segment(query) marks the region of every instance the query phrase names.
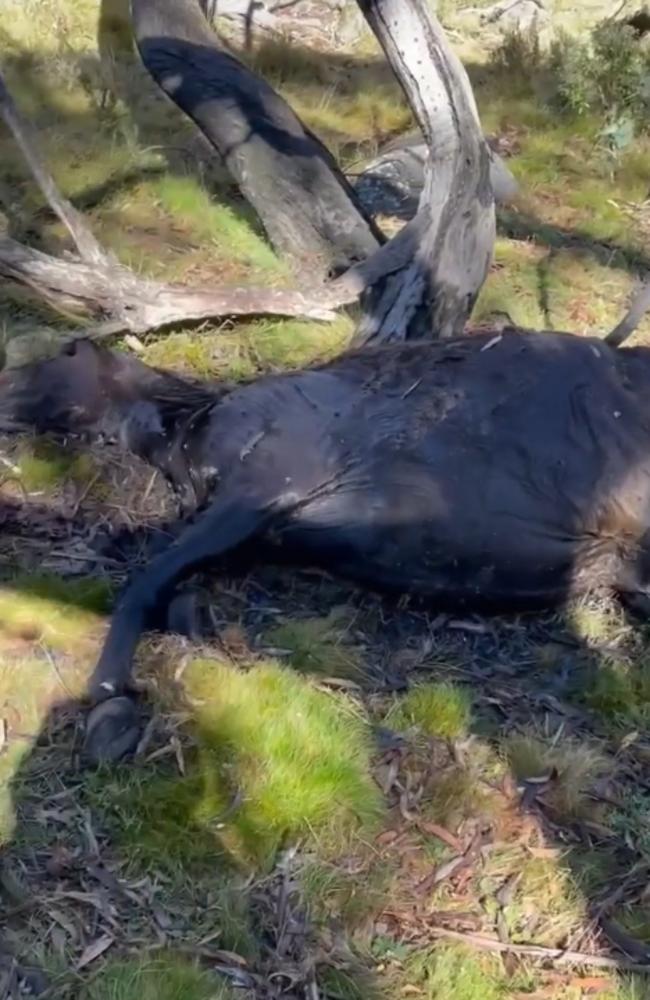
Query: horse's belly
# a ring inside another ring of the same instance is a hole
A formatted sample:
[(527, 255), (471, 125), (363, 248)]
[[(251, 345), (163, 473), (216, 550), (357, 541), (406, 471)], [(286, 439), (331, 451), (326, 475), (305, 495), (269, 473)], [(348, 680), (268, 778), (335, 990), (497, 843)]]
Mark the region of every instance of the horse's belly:
[(584, 544), (569, 523), (563, 524), (557, 510), (549, 512), (548, 504), (516, 504), (512, 495), (508, 504), (490, 507), (484, 494), (457, 498), (451, 489), (444, 490), (431, 480), (423, 479), (419, 484), (402, 482), (387, 490), (364, 488), (336, 491), (305, 506), (291, 521), (276, 533), (276, 541), (299, 559), (309, 561), (331, 571), (378, 587), (435, 598), (438, 602), (465, 605), (534, 605), (555, 603), (567, 595)]

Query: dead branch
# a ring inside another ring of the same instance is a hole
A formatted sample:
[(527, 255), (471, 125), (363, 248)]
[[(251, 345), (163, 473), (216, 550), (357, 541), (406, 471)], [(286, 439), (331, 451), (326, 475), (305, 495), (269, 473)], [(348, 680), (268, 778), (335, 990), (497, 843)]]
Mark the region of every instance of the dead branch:
[(297, 316), (326, 321), (333, 320), (336, 315), (328, 305), (326, 298), (310, 297), (298, 291), (226, 286), (214, 289), (189, 289), (141, 279), (127, 269), (117, 265), (106, 267), (72, 259), (62, 260), (27, 247), (5, 236), (0, 239), (0, 276), (29, 288), (59, 313), (80, 320), (90, 316), (104, 324), (99, 333), (104, 335), (122, 332), (141, 334), (181, 323), (224, 317), (260, 315)]
[(532, 945), (521, 945), (500, 941), (496, 939), (470, 933), (465, 933), (435, 926), (431, 931), (437, 937), (442, 937), (457, 941), (478, 949), (501, 953), (510, 953), (560, 965), (590, 966), (596, 968), (609, 968), (627, 972), (650, 973), (650, 964), (640, 963), (598, 955)]
[(99, 244), (81, 216), (70, 202), (61, 195), (52, 177), (47, 170), (38, 149), (37, 142), (30, 123), (23, 117), (9, 92), (3, 77), (0, 72), (0, 114), (10, 130), (24, 157), (35, 180), (51, 208), (65, 226), (74, 242), (80, 258), (90, 265), (107, 266), (112, 261)]

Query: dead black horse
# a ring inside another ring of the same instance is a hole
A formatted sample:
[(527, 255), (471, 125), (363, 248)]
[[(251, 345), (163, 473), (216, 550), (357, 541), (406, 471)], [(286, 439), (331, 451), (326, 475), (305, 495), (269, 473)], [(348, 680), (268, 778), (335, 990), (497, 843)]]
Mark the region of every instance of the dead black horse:
[(327, 364), (234, 386), (199, 384), (150, 368), (134, 358), (82, 340), (69, 345), (55, 358), (4, 371), (0, 376), (0, 430), (30, 429), (113, 438), (160, 469), (178, 495), (187, 524), (175, 541), (130, 582), (115, 610), (107, 639), (90, 683), (90, 696), (96, 704), (87, 721), (87, 752), (94, 760), (121, 756), (137, 741), (136, 709), (127, 692), (137, 642), (155, 610), (168, 601), (177, 582), (251, 539), (282, 552), (282, 559), (312, 564), (376, 588), (421, 594), (437, 604), (497, 610), (554, 605), (590, 588), (602, 586), (623, 595), (644, 611), (650, 604), (650, 348), (612, 348), (602, 341), (569, 335), (506, 331), (448, 341), (398, 344), (346, 354)]

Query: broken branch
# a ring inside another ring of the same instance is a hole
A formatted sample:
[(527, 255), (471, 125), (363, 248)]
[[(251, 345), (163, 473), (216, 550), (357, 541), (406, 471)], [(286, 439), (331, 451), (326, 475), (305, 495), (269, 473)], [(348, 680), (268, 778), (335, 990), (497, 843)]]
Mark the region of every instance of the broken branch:
[(80, 257), (89, 264), (107, 266), (111, 261), (86, 224), (83, 218), (70, 202), (61, 195), (52, 176), (47, 170), (40, 155), (32, 127), (19, 111), (0, 72), (0, 114), (11, 132), (24, 157), (35, 180), (48, 203), (68, 231), (74, 242)]
[(308, 296), (299, 291), (225, 286), (215, 289), (190, 289), (141, 279), (128, 270), (117, 265), (107, 268), (77, 260), (62, 260), (25, 246), (9, 238), (0, 238), (0, 276), (28, 287), (59, 313), (81, 319), (92, 316), (101, 323), (99, 336), (124, 332), (142, 334), (180, 323), (235, 316), (271, 315), (280, 316), (296, 316), (325, 321), (332, 321), (336, 315), (324, 294), (322, 299)]
[(479, 949), (501, 953), (509, 953), (538, 959), (558, 965), (575, 965), (590, 966), (596, 968), (609, 968), (629, 972), (650, 973), (650, 964), (638, 963), (604, 956), (533, 945), (522, 945), (502, 942), (496, 939), (470, 933), (465, 933), (435, 926), (431, 932), (438, 937), (442, 937), (461, 942)]

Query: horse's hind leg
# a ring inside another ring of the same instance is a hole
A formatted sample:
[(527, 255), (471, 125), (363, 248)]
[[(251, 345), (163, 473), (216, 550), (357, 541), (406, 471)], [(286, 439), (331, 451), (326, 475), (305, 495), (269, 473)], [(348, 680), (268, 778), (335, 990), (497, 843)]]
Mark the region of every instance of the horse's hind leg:
[(262, 530), (271, 517), (272, 503), (251, 504), (245, 493), (231, 490), (228, 495), (218, 499), (164, 551), (155, 557), (127, 588), (113, 615), (109, 631), (99, 660), (89, 683), (89, 692), (92, 699), (100, 703), (90, 714), (87, 722), (85, 752), (90, 760), (116, 759), (136, 745), (139, 731), (134, 703), (124, 694), (132, 673), (134, 653), (141, 635), (153, 610), (168, 598), (176, 583)]

